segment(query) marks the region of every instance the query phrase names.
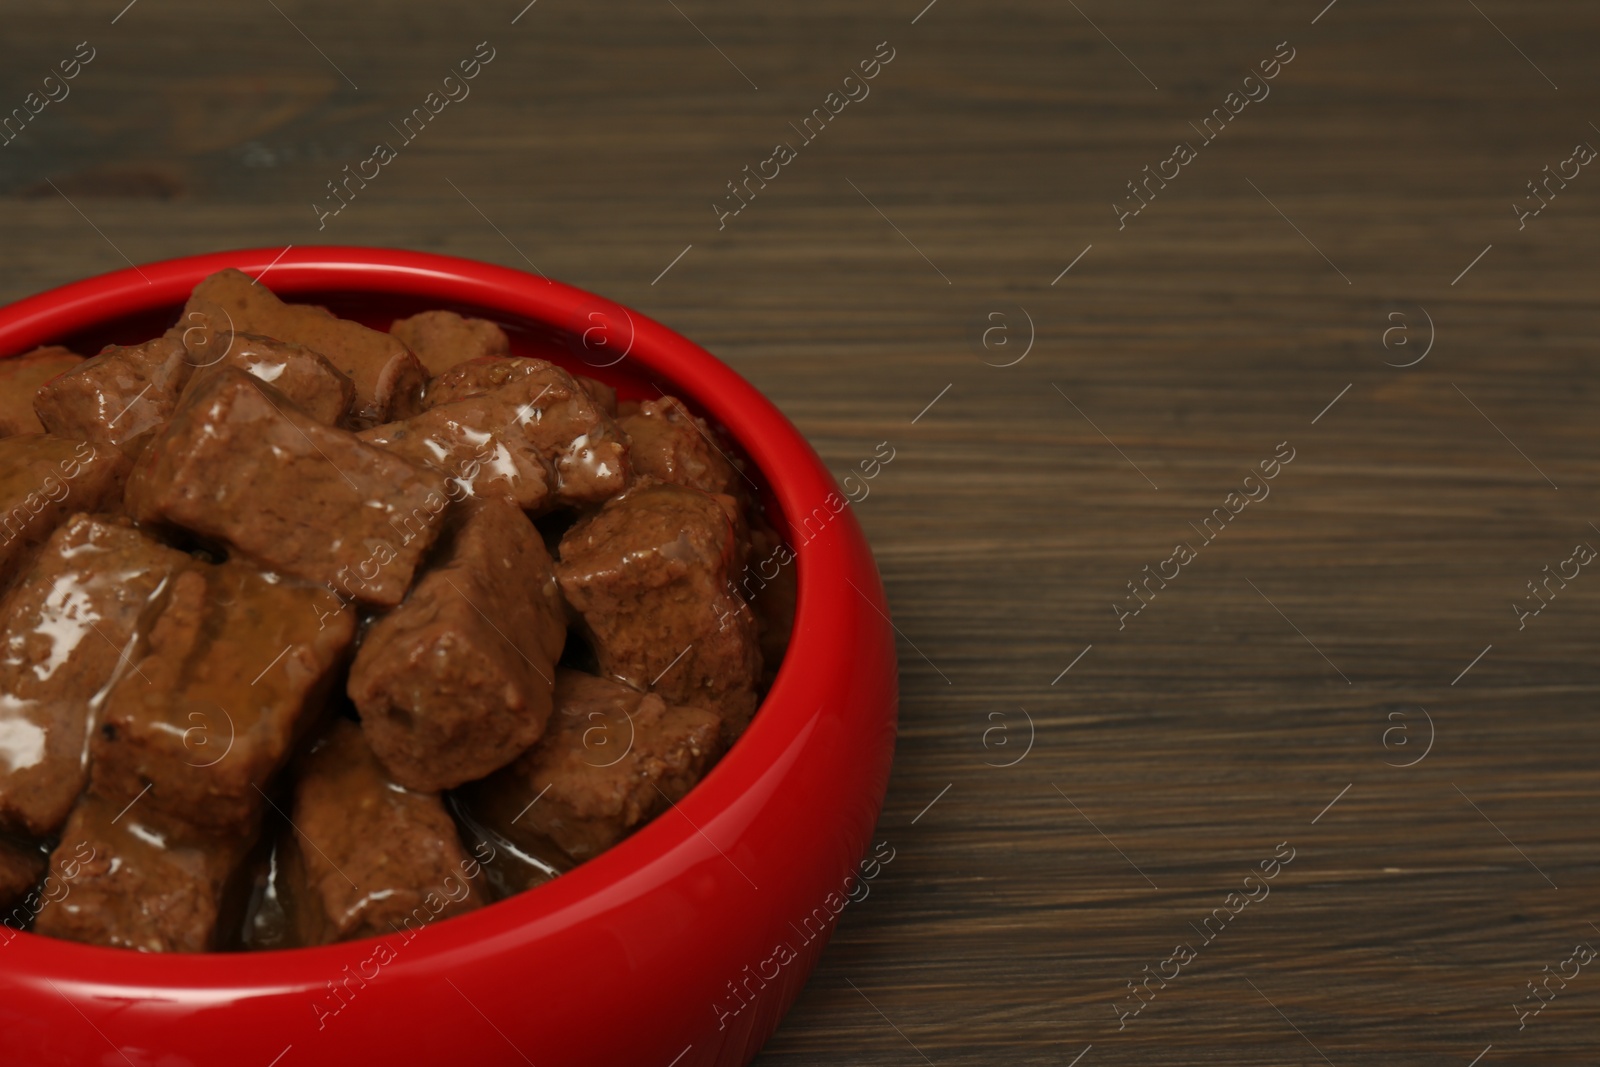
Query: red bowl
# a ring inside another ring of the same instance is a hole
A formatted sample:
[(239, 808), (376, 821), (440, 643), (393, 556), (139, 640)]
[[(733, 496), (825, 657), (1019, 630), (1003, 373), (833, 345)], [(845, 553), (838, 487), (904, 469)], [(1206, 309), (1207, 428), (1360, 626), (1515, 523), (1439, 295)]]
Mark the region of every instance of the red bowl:
[(591, 1064), (609, 1067), (729, 1067), (746, 1064), (775, 1029), (813, 968), (858, 873), (884, 799), (893, 747), (897, 704), (895, 647), (880, 579), (861, 530), (826, 468), (792, 425), (746, 381), (701, 348), (665, 327), (599, 296), (517, 271), (458, 258), (380, 249), (329, 247), (238, 251), (178, 259), (81, 281), (0, 309), (0, 353), (11, 355), (44, 343), (136, 342), (166, 328), (198, 280), (227, 266), (243, 269), (282, 294), (378, 324), (431, 307), (472, 310), (510, 326), (516, 347), (646, 396), (657, 386), (689, 401), (737, 442), (766, 483), (796, 555), (798, 604), (792, 643), (773, 687), (745, 735), (686, 799), (613, 849), (549, 884), (414, 934), (279, 952), (160, 956), (86, 946), (0, 928), (0, 1063), (296, 1067), (309, 1064)]

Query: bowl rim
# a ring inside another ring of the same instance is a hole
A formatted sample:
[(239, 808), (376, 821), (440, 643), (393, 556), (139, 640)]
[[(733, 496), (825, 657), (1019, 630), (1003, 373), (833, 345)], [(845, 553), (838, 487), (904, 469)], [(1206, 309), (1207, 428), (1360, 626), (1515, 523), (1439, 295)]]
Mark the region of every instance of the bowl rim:
[[(795, 623), (783, 662), (753, 721), (738, 741), (675, 807), (685, 819), (656, 818), (610, 849), (552, 881), (452, 919), (434, 923), (407, 956), (418, 966), (432, 965), (512, 930), (529, 940), (581, 920), (587, 900), (622, 888), (631, 896), (649, 893), (652, 867), (668, 868), (673, 855), (734, 809), (740, 799), (763, 784), (803, 742), (814, 712), (802, 699), (799, 667), (826, 655), (828, 620), (816, 617), (825, 600), (836, 607), (841, 593), (824, 589), (831, 578), (842, 578), (891, 626), (876, 568), (863, 575), (843, 537), (796, 538), (795, 517), (810, 518), (823, 508), (850, 511), (832, 476), (803, 436), (754, 386), (699, 345), (643, 314), (603, 297), (546, 277), (466, 258), (406, 250), (339, 245), (255, 248), (174, 258), (79, 280), (0, 307), (0, 359), (163, 306), (180, 307), (197, 281), (223, 268), (238, 268), (286, 297), (308, 292), (371, 294), (458, 303), (542, 323), (578, 337), (596, 325), (630, 324), (627, 354), (641, 373), (726, 428), (778, 504), (798, 584)], [(312, 947), (250, 952), (146, 954), (16, 932), (0, 948), (6, 962), (74, 985), (85, 995), (137, 981), (151, 991), (179, 989), (233, 998), (244, 985), (263, 995), (305, 988), (349, 961), (354, 946), (373, 944), (391, 935)]]

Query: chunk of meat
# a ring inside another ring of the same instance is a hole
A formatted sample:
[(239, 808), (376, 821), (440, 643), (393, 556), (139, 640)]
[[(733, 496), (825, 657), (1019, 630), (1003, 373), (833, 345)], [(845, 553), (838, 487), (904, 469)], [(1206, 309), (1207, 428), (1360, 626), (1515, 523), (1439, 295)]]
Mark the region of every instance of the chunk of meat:
[(145, 451), (128, 482), (127, 509), (140, 522), (178, 526), (223, 543), (277, 572), (325, 584), (342, 595), (385, 607), (400, 603), (419, 563), (438, 535), (447, 503), (444, 476), (358, 439), (352, 432), (324, 426), (291, 405), (277, 390), (232, 367), (212, 372), (189, 393), (166, 432)]
[(357, 429), (407, 417), (417, 412), (428, 375), (423, 365), (398, 337), (338, 318), (322, 307), (286, 303), (242, 272), (230, 268), (206, 278), (196, 288), (184, 310), (183, 325), (261, 335), (299, 344), (319, 353), (353, 382), (357, 396), (349, 417)]
[(615, 419), (619, 412), (619, 405), (616, 390), (603, 382), (593, 378), (580, 375), (574, 375), (576, 381), (604, 411)]
[(208, 375), (223, 367), (234, 367), (274, 387), (299, 409), (324, 425), (338, 425), (354, 403), (355, 388), (350, 379), (319, 354), (304, 346), (251, 334), (192, 330), (184, 332), (185, 345), (196, 368), (187, 388), (192, 389)]
[(44, 542), (67, 516), (79, 511), (95, 511), (119, 500), (129, 465), (124, 455), (113, 447), (44, 434), (24, 434), (0, 439), (0, 589), (11, 583), (31, 549)]
[(471, 789), (468, 795), (476, 819), (523, 848), (538, 849), (541, 837), (554, 843), (576, 861), (586, 860), (607, 849), (688, 793), (721, 754), (720, 716), (706, 708), (669, 706), (660, 697), (584, 673), (563, 669), (557, 672), (555, 692), (556, 709), (544, 739), (512, 764)]
[(505, 405), (492, 397), (478, 397), (440, 406), (406, 420), (366, 430), (357, 435), (363, 440), (389, 450), (417, 464), (428, 466), (450, 475), (448, 491), (452, 499), (500, 497), (526, 511), (546, 510), (557, 478), (554, 466), (509, 420)]
[(742, 572), (749, 562), (750, 532), (747, 515), (758, 513), (750, 484), (715, 438), (704, 420), (693, 415), (682, 401), (664, 394), (659, 400), (631, 401), (621, 405), (618, 422), (630, 439), (630, 460), (636, 477), (643, 476), (733, 498), (740, 505), (734, 515), (735, 552), (730, 571)]
[(615, 422), (571, 374), (543, 360), (523, 358), (474, 360), (458, 365), (433, 381), (426, 402), (431, 411), (477, 397), (499, 409), (490, 424), (519, 430), (529, 443), (553, 464), (556, 475), (554, 502), (564, 505), (596, 504), (624, 489), (630, 475), (626, 439)]
[(194, 367), (176, 332), (171, 333), (134, 347), (108, 346), (101, 353), (43, 384), (35, 394), (34, 407), (40, 423), (52, 434), (114, 446), (135, 452), (144, 445), (146, 436), (168, 423)]
[(509, 763), (541, 737), (550, 713), (554, 667), (565, 642), (565, 616), (548, 551), (528, 518), (503, 500), (488, 500), (472, 509), (456, 531), (438, 563), (425, 573), (402, 606), (371, 624), (350, 673), (348, 692), (359, 710), (367, 740), (396, 781), (409, 788), (434, 792), (479, 778)]
[(447, 310), (434, 310), (396, 321), (391, 326), (390, 333), (398, 338), (421, 360), (430, 375), (438, 375), (467, 360), (489, 357), (506, 357), (510, 355), (509, 340), (501, 327), (486, 319), (467, 317)]
[(44, 876), (46, 865), (45, 856), (35, 848), (0, 838), (0, 924), (18, 930), (26, 928), (36, 914), (42, 901), (33, 891)]
[(35, 395), (40, 387), (58, 375), (76, 368), (84, 362), (84, 357), (58, 346), (47, 346), (13, 357), (0, 360), (0, 437), (18, 434), (43, 432), (44, 428), (33, 408)]
[(141, 649), (109, 693), (92, 739), (91, 784), (98, 796), (140, 806), (208, 831), (238, 831), (258, 822), (267, 786), (320, 711), (354, 638), (354, 612), (339, 612), (325, 618), (317, 605), (326, 592), (314, 585), (268, 576), (243, 563), (198, 564), (177, 574)]
[(50, 861), (71, 890), (41, 910), (34, 926), (37, 933), (73, 941), (152, 952), (200, 952), (215, 948), (229, 884), (248, 852), (250, 841), (243, 836), (206, 834), (160, 818), (141, 804), (123, 811), (125, 804), (102, 799), (91, 792), (86, 793), (73, 810)]
[(724, 741), (731, 745), (755, 711), (761, 666), (755, 619), (728, 579), (736, 553), (735, 524), (738, 508), (730, 498), (646, 478), (576, 525), (562, 538), (557, 576), (568, 603), (580, 614), (595, 651), (602, 674), (637, 689), (656, 692), (670, 704), (709, 706), (722, 716)]
[(177, 570), (193, 563), (187, 555), (158, 544), (129, 525), (78, 514), (56, 531), (0, 605), (0, 825), (38, 837), (58, 831), (87, 779), (88, 730), (108, 688), (126, 668), (136, 634), (154, 611), (152, 600)]
[(635, 473), (715, 494), (731, 494), (738, 489), (741, 476), (716, 445), (705, 422), (693, 415), (681, 401), (667, 395), (658, 400), (645, 400), (629, 413), (620, 416), (617, 421), (630, 440), (630, 459)]
[(287, 909), (296, 916), (302, 944), (317, 944), (393, 933), (470, 911), (488, 901), (481, 884), (479, 864), (465, 854), (453, 821), (436, 793), (414, 792), (395, 783), (370, 750), (359, 726), (339, 719), (306, 758), (298, 776), (292, 817), (305, 881), (305, 898)]

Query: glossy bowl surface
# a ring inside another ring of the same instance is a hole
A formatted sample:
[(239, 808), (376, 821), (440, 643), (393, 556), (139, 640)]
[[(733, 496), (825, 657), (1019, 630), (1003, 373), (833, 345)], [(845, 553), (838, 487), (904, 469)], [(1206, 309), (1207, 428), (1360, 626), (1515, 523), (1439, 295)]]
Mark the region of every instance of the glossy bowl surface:
[(171, 324), (192, 286), (224, 266), (241, 268), (289, 299), (320, 303), (384, 329), (389, 319), (440, 306), (472, 311), (508, 325), (518, 354), (540, 355), (644, 397), (673, 392), (725, 430), (755, 466), (795, 553), (799, 591), (795, 633), (776, 682), (746, 734), (689, 796), (617, 847), (545, 886), (413, 934), (281, 952), (159, 956), (66, 943), (0, 927), (0, 1064), (160, 1067), (498, 1064), (717, 1067), (746, 1064), (774, 1030), (812, 969), (840, 911), (879, 867), (862, 868), (886, 788), (898, 712), (895, 646), (881, 583), (858, 523), (819, 458), (778, 410), (732, 370), (680, 335), (609, 300), (523, 272), (457, 258), (366, 247), (294, 248), (219, 253), (159, 263), (88, 279), (0, 308), (0, 355), (10, 356), (44, 343), (67, 343), (92, 354), (102, 342), (147, 340)]

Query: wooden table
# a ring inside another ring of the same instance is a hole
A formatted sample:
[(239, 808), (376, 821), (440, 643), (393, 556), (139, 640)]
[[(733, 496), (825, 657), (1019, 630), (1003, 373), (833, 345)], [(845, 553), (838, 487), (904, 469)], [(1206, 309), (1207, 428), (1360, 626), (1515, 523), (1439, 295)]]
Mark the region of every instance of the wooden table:
[[(1500, 0), (1217, 2), (887, 2), (721, 7), (695, 2), (339, 5), (93, 0), (7, 12), (0, 104), (13, 107), (86, 38), (95, 57), (0, 155), (0, 298), (135, 262), (238, 246), (362, 242), (446, 251), (541, 270), (637, 307), (703, 342), (774, 397), (842, 476), (886, 442), (895, 454), (857, 508), (878, 553), (902, 636), (902, 740), (880, 835), (896, 852), (868, 899), (847, 909), (823, 963), (761, 1064), (1595, 1064), (1600, 966), (1568, 962), (1579, 943), (1600, 946), (1595, 638), (1600, 582), (1574, 546), (1600, 546), (1595, 449), (1600, 323), (1600, 178), (1572, 149), (1600, 143), (1593, 6)], [(495, 56), (323, 231), (313, 205), (482, 41)], [(878, 51), (894, 57), (869, 82), (843, 80)], [(745, 203), (725, 184), (759, 170)]]

